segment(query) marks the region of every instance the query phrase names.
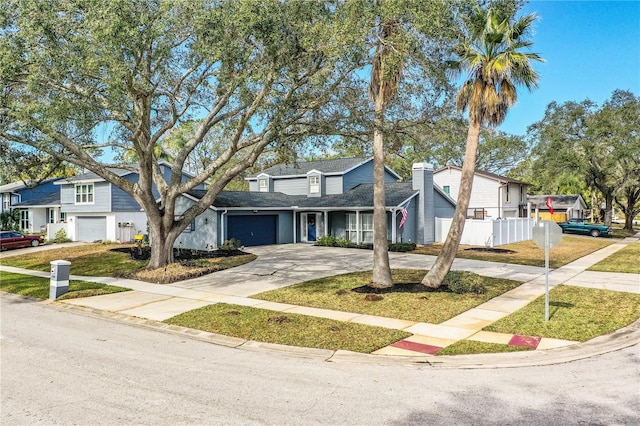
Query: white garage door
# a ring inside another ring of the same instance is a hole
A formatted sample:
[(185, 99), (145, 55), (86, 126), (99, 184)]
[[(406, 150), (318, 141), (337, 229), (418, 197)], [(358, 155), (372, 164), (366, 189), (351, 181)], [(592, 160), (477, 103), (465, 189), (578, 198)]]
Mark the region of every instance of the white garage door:
[(77, 217), (78, 235), (78, 241), (87, 241), (89, 242), (106, 239), (106, 217)]

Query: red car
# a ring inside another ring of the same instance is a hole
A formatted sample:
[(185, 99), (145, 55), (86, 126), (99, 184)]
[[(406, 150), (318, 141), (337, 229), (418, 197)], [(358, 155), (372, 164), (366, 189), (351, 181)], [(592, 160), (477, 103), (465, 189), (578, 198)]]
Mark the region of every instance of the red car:
[(0, 234), (0, 250), (3, 250), (13, 248), (19, 248), (32, 246), (35, 247), (45, 242), (42, 236), (34, 235), (25, 235), (21, 233), (14, 231), (2, 231)]

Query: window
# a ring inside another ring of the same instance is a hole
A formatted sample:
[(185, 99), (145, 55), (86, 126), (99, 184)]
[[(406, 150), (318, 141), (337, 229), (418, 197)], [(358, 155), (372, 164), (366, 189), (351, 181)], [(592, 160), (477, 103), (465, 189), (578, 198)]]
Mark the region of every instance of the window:
[(510, 200), (510, 186), (508, 183), (506, 186), (506, 202), (509, 202)]
[(319, 193), (320, 191), (320, 181), (319, 176), (310, 176), (309, 179), (309, 192), (312, 193)]
[(2, 195), (3, 211), (8, 211), (10, 206), (10, 195), (8, 194), (4, 194)]
[(448, 195), (450, 195), (450, 186), (448, 185), (444, 186), (443, 187), (443, 191)]
[[(361, 238), (360, 243), (373, 243), (373, 213), (362, 213), (359, 215), (360, 223)], [(356, 213), (348, 213), (346, 219), (346, 225), (345, 229), (346, 233), (346, 238), (351, 241), (356, 242), (357, 240), (357, 232)]]
[(60, 212), (60, 222), (66, 222), (66, 213), (64, 212)]
[(520, 203), (524, 203), (524, 186), (521, 185), (520, 188)]
[(55, 223), (56, 216), (55, 212), (56, 213), (55, 209), (48, 209), (48, 223)]
[(20, 213), (20, 225), (21, 229), (26, 230), (30, 229), (29, 228), (29, 211), (27, 210), (21, 210)]
[(259, 179), (259, 191), (262, 192), (268, 192), (268, 180), (266, 179)]
[(94, 184), (83, 184), (81, 185), (76, 185), (75, 190), (75, 204), (94, 204)]

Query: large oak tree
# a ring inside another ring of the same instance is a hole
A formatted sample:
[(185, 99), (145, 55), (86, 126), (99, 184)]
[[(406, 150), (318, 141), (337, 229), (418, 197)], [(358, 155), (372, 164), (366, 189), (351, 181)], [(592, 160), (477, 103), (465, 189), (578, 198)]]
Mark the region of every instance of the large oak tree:
[[(217, 195), (233, 178), (252, 165), (263, 152), (326, 131), (321, 124), (343, 112), (336, 104), (347, 80), (365, 58), (361, 44), (350, 42), (365, 39), (350, 22), (339, 2), (256, 0), (201, 1), (145, 0), (80, 1), (62, 0), (13, 0), (3, 6), (0, 18), (0, 142), (9, 149), (31, 150), (91, 170), (132, 196), (146, 212), (153, 246), (149, 268), (161, 267), (172, 261), (172, 247), (177, 237), (193, 219), (213, 203)], [(225, 143), (215, 157), (202, 166), (194, 177), (182, 182), (181, 171), (214, 127)], [(171, 151), (171, 180), (163, 178), (158, 163), (158, 147), (175, 127), (196, 122), (186, 141)], [(181, 194), (208, 182), (208, 189), (202, 199), (180, 215), (176, 215), (176, 203)], [(113, 166), (134, 170), (140, 178), (133, 183), (112, 172)], [(135, 157), (135, 164), (125, 164), (114, 159)], [(158, 202), (153, 187), (161, 194)]]

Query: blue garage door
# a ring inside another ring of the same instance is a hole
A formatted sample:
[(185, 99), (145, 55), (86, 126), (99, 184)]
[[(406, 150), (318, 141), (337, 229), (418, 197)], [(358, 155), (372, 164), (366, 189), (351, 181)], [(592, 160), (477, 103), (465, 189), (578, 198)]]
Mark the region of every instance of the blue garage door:
[(277, 222), (277, 215), (242, 215), (240, 216), (227, 216), (227, 239), (236, 238), (243, 246), (252, 246), (277, 244), (277, 230), (276, 226)]

